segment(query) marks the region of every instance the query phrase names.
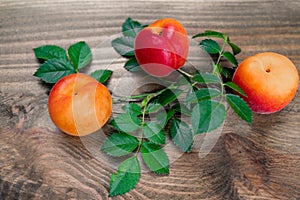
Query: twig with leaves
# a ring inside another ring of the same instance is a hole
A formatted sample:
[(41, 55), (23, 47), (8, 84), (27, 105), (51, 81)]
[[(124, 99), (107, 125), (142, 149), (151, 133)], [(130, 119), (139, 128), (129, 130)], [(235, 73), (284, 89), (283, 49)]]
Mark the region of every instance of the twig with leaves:
[[(212, 73), (202, 73), (190, 74), (179, 68), (178, 72), (183, 76), (180, 80), (171, 84), (167, 87), (158, 91), (147, 94), (141, 94), (120, 99), (115, 99), (115, 102), (122, 101), (126, 102), (122, 108), (124, 112), (116, 116), (110, 121), (110, 125), (114, 128), (114, 132), (103, 143), (100, 149), (111, 156), (124, 158), (116, 172), (112, 174), (110, 181), (110, 196), (123, 194), (134, 188), (140, 179), (141, 169), (139, 156), (150, 170), (160, 175), (168, 175), (170, 162), (163, 148), (166, 143), (166, 136), (168, 132), (174, 144), (183, 152), (190, 152), (196, 135), (213, 131), (223, 124), (226, 116), (226, 111), (223, 103), (224, 99), (236, 113), (244, 120), (250, 123), (252, 122), (252, 113), (248, 105), (239, 95), (246, 95), (237, 85), (232, 82), (223, 83), (222, 76), (229, 77), (230, 73), (220, 64), (223, 57), (235, 66), (239, 65), (235, 57), (241, 50), (236, 44), (232, 43), (227, 35), (216, 31), (207, 31), (196, 35), (192, 38), (209, 37), (200, 42), (198, 46), (211, 55), (217, 55), (217, 60), (213, 64)], [(79, 42), (70, 46), (67, 51), (56, 45), (45, 45), (34, 49), (35, 56), (43, 63), (33, 75), (48, 83), (55, 83), (66, 75), (77, 73), (91, 62), (92, 56), (89, 46), (84, 42)], [(128, 59), (123, 67), (130, 72), (142, 71), (134, 55), (134, 41), (137, 33), (147, 26), (128, 18), (122, 25), (123, 36), (112, 40), (112, 47), (122, 56)], [(104, 84), (110, 77), (113, 71), (107, 70), (97, 70), (89, 75)], [(226, 87), (230, 88), (239, 94), (225, 94)], [(178, 116), (186, 116), (191, 118), (190, 125)], [(179, 103), (177, 100), (180, 95), (185, 95), (185, 101)], [(230, 46), (233, 52), (225, 51), (226, 44)], [(216, 40), (210, 38), (219, 39), (223, 42), (221, 48)], [(182, 84), (189, 88), (186, 93), (182, 88)], [(156, 121), (147, 119), (149, 115), (154, 116)], [(209, 87), (216, 84), (220, 87)], [(140, 100), (133, 104), (132, 100)]]
[[(221, 39), (223, 43), (221, 48), (215, 40), (209, 39), (202, 40), (199, 45), (203, 50), (212, 55), (218, 54), (217, 61), (213, 63), (213, 68), (212, 73), (203, 73), (189, 74), (181, 69), (177, 71), (182, 74), (183, 78), (188, 84), (189, 90), (185, 95), (186, 101), (179, 104), (177, 101), (178, 96), (184, 93), (177, 81), (173, 83), (168, 87), (153, 93), (147, 94), (142, 98), (140, 103), (127, 103), (122, 108), (124, 112), (116, 116), (110, 123), (114, 127), (115, 131), (102, 145), (101, 150), (112, 156), (118, 157), (132, 155), (120, 164), (117, 171), (112, 174), (110, 182), (110, 196), (123, 194), (134, 188), (138, 182), (141, 171), (138, 156), (139, 152), (143, 161), (150, 170), (158, 174), (169, 174), (169, 159), (163, 148), (166, 142), (166, 134), (169, 133), (172, 140), (176, 146), (184, 152), (190, 152), (194, 142), (194, 136), (203, 133), (208, 133), (218, 128), (224, 123), (226, 112), (223, 100), (225, 99), (233, 110), (244, 120), (250, 123), (252, 122), (252, 113), (248, 105), (239, 95), (245, 95), (241, 88), (232, 82), (222, 83), (222, 75), (228, 77), (228, 71), (220, 65), (222, 58), (225, 58), (235, 66), (239, 65), (235, 57), (241, 50), (236, 44), (232, 43), (228, 36), (222, 33), (214, 31), (205, 31), (205, 32), (194, 36), (193, 38), (203, 37), (216, 38)], [(134, 54), (134, 39), (139, 31), (145, 27), (140, 23), (129, 18), (122, 25), (123, 36), (119, 37), (112, 41), (113, 48), (122, 56), (128, 59), (124, 66), (125, 69), (131, 72), (141, 71)], [(191, 126), (179, 118), (182, 114), (191, 117)], [(225, 87), (230, 88), (240, 94), (226, 94)], [(147, 121), (145, 116), (150, 115), (155, 116), (156, 121)], [(227, 44), (231, 47), (232, 53), (224, 50)], [(219, 85), (221, 89), (209, 87), (212, 83)], [(136, 95), (126, 100), (136, 99)], [(136, 136), (136, 132), (140, 133)]]
[[(54, 45), (44, 45), (33, 49), (35, 54), (36, 58), (40, 60), (42, 63), (34, 74), (34, 75), (42, 80), (47, 83), (55, 83), (62, 78), (70, 74), (78, 73), (80, 69), (86, 67), (92, 60), (92, 54), (90, 48), (83, 40), (72, 45), (68, 49), (68, 55), (66, 50), (61, 47)], [(111, 76), (112, 72), (111, 70), (97, 70), (89, 75), (101, 83), (105, 83)]]

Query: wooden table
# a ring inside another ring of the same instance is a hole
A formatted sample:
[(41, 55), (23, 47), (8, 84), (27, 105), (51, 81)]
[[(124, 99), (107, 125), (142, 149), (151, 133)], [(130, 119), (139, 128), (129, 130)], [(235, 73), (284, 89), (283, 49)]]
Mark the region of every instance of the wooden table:
[[(179, 20), (191, 35), (210, 29), (227, 33), (233, 41), (240, 45), (243, 51), (238, 57), (239, 62), (253, 54), (264, 51), (272, 51), (280, 53), (290, 58), (300, 72), (300, 2), (289, 0), (276, 1), (272, 0), (228, 0), (187, 0), (123, 1), (94, 0), (84, 1), (69, 0), (65, 1), (38, 1), (0, 0), (0, 7), (0, 130), (0, 199), (108, 199), (109, 177), (115, 169), (102, 160), (95, 157), (80, 138), (68, 136), (58, 131), (50, 120), (47, 109), (47, 98), (50, 87), (32, 76), (39, 64), (35, 58), (32, 49), (41, 45), (50, 44), (60, 45), (65, 48), (74, 43), (83, 40), (93, 49), (111, 36), (120, 33), (123, 21), (129, 16), (146, 24), (163, 17), (173, 17)], [(254, 115), (254, 121), (251, 126), (241, 120), (229, 109), (227, 119), (217, 143), (209, 154), (201, 159), (196, 151), (183, 155), (170, 165), (170, 176), (157, 176), (150, 173), (143, 173), (137, 188), (122, 196), (112, 198), (114, 199), (277, 199), (300, 200), (300, 97), (298, 92), (292, 102), (283, 111), (270, 115)], [(110, 130), (106, 126), (105, 131)]]

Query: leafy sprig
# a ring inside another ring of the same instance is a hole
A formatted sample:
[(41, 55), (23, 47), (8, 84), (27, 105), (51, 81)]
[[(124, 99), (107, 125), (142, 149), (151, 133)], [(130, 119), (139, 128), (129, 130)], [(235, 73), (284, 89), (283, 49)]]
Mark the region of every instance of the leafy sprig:
[[(237, 67), (238, 63), (235, 55), (240, 54), (241, 50), (236, 44), (232, 42), (227, 35), (216, 31), (207, 30), (203, 33), (198, 34), (192, 37), (194, 38), (203, 37), (217, 38), (221, 39), (223, 43), (221, 48), (215, 40), (209, 39), (205, 39), (200, 42), (199, 45), (203, 50), (210, 54), (218, 54), (217, 61), (212, 65), (214, 66), (212, 75), (205, 75), (207, 76), (211, 76), (215, 75), (221, 78), (221, 74), (226, 77), (227, 73), (225, 69), (220, 67), (220, 63), (222, 58), (226, 59), (236, 67)], [(219, 83), (222, 89), (222, 97), (224, 97), (229, 105), (235, 112), (239, 117), (247, 122), (252, 123), (252, 112), (248, 105), (240, 96), (233, 94), (225, 94), (225, 87), (229, 88), (243, 96), (246, 96), (245, 92), (237, 85), (230, 81), (222, 84), (222, 82)], [(225, 50), (226, 45), (230, 46), (233, 52), (225, 51)], [(197, 81), (202, 78), (196, 78), (200, 75), (196, 75), (196, 77), (192, 77)], [(208, 80), (208, 82), (212, 79)]]
[[(45, 45), (38, 47), (33, 50), (37, 59), (39, 59), (42, 63), (34, 74), (34, 75), (47, 83), (55, 83), (62, 78), (70, 74), (77, 73), (79, 72), (79, 70), (87, 66), (91, 62), (92, 58), (92, 54), (90, 48), (84, 41), (80, 41), (70, 46), (67, 51), (61, 47), (54, 45)], [(112, 74), (112, 70), (97, 70), (89, 75), (101, 83), (105, 83), (109, 79)]]
[(141, 69), (135, 57), (134, 50), (134, 41), (137, 34), (142, 29), (148, 25), (143, 25), (137, 21), (132, 20), (131, 18), (127, 18), (125, 22), (123, 23), (122, 28), (122, 33), (123, 35), (117, 38), (112, 41), (112, 46), (115, 50), (118, 53), (122, 56), (128, 59), (129, 60), (125, 63), (124, 68), (128, 71), (132, 72), (141, 71)]
[[(170, 162), (164, 148), (168, 134), (175, 145), (183, 152), (191, 152), (195, 135), (210, 132), (218, 128), (224, 123), (226, 115), (225, 100), (239, 117), (247, 122), (252, 123), (252, 113), (248, 105), (240, 96), (246, 96), (243, 90), (231, 81), (223, 83), (223, 76), (230, 78), (229, 68), (220, 65), (223, 58), (233, 65), (233, 70), (238, 64), (236, 57), (242, 50), (229, 39), (228, 35), (215, 31), (208, 30), (203, 33), (197, 34), (193, 38), (206, 37), (199, 42), (199, 46), (210, 55), (217, 55), (217, 59), (213, 63), (212, 73), (202, 73), (190, 74), (181, 69), (177, 71), (182, 74), (182, 78), (159, 91), (127, 97), (122, 99), (114, 99), (114, 102), (128, 102), (122, 107), (123, 111), (110, 121), (110, 125), (114, 128), (114, 132), (104, 141), (101, 150), (112, 156), (124, 159), (118, 167), (117, 171), (111, 175), (110, 184), (110, 196), (123, 194), (135, 188), (140, 178), (142, 161), (153, 172), (160, 175), (168, 175)], [(45, 45), (34, 49), (35, 57), (41, 61), (41, 65), (33, 75), (48, 83), (55, 83), (60, 79), (70, 74), (79, 72), (91, 62), (92, 56), (89, 46), (84, 42), (79, 42), (70, 46), (67, 51), (61, 47), (54, 45)], [(139, 31), (147, 26), (128, 18), (122, 25), (122, 35), (112, 41), (112, 46), (120, 56), (128, 59), (124, 65), (125, 69), (131, 72), (141, 71), (134, 54), (134, 40)], [(112, 71), (108, 70), (97, 70), (89, 75), (104, 84), (111, 77)], [(190, 117), (191, 122), (186, 122), (182, 116)], [(179, 102), (179, 97), (185, 97), (185, 101)], [(231, 89), (234, 93), (226, 93), (226, 89)], [(187, 86), (189, 90), (183, 90), (182, 86)], [(225, 50), (228, 45), (232, 51)], [(137, 103), (131, 103), (132, 99)]]
[[(225, 99), (228, 104), (236, 113), (242, 119), (250, 123), (252, 122), (252, 113), (246, 102), (239, 96), (235, 94), (226, 94), (226, 88), (230, 89), (241, 95), (246, 95), (243, 90), (231, 81), (223, 83), (222, 76), (228, 77), (229, 73), (227, 69), (221, 66), (221, 62), (223, 58), (229, 61), (235, 68), (238, 64), (235, 56), (242, 51), (237, 45), (232, 42), (227, 35), (216, 31), (209, 30), (194, 36), (193, 38), (207, 37), (199, 42), (199, 46), (210, 55), (217, 55), (217, 59), (213, 64), (213, 68), (211, 73), (202, 73), (190, 74), (180, 69), (177, 71), (183, 75), (180, 80), (169, 85), (168, 87), (153, 93), (136, 95), (122, 99), (114, 100), (128, 102), (122, 108), (124, 112), (116, 116), (110, 123), (115, 130), (113, 134), (109, 136), (102, 146), (101, 150), (112, 156), (120, 157), (124, 156), (129, 157), (119, 165), (118, 169), (112, 176), (110, 182), (110, 196), (124, 194), (135, 187), (140, 177), (140, 167), (138, 156), (140, 153), (142, 160), (150, 170), (158, 174), (169, 174), (169, 159), (163, 148), (166, 142), (166, 135), (169, 134), (174, 144), (183, 152), (190, 152), (194, 142), (194, 135), (210, 132), (218, 128), (224, 123), (226, 115), (226, 110), (224, 104)], [(129, 60), (123, 65), (126, 70), (133, 72), (141, 70), (134, 54), (134, 40), (139, 31), (145, 27), (140, 23), (129, 18), (122, 25), (123, 35), (112, 41), (112, 47), (123, 57)], [(179, 117), (186, 116), (192, 118), (189, 124)], [(185, 96), (185, 101), (178, 103), (179, 96)], [(187, 92), (181, 89), (181, 85), (190, 87)], [(230, 47), (232, 51), (225, 51), (226, 44)], [(211, 39), (213, 38), (223, 41), (221, 47), (218, 41)], [(130, 103), (131, 100), (141, 100), (137, 103)], [(134, 166), (132, 168), (128, 166), (129, 161)], [(155, 120), (149, 120), (149, 115)]]

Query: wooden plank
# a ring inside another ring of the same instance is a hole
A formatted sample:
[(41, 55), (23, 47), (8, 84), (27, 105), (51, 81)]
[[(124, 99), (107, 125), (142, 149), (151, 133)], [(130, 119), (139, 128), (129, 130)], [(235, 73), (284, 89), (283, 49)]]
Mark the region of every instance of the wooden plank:
[[(107, 51), (107, 41), (120, 32), (123, 21), (129, 16), (146, 24), (162, 17), (175, 17), (187, 28), (190, 36), (208, 29), (217, 30), (227, 33), (233, 41), (240, 45), (243, 51), (238, 57), (239, 62), (250, 55), (264, 51), (274, 51), (288, 56), (295, 64), (300, 72), (300, 3), (296, 1), (250, 0), (245, 1), (235, 0), (198, 1), (194, 0), (185, 1), (179, 0), (168, 1), (164, 0), (146, 1), (78, 1), (74, 0), (62, 1), (0, 1), (0, 141), (0, 199), (108, 199), (109, 178), (115, 167), (110, 159), (102, 155), (98, 148), (103, 140), (103, 134), (96, 134), (84, 139), (67, 136), (56, 129), (49, 118), (47, 110), (47, 96), (50, 88), (32, 76), (39, 64), (34, 57), (32, 49), (43, 44), (55, 44), (66, 48), (73, 43), (82, 40), (86, 41), (97, 54), (91, 67), (105, 67), (112, 61), (100, 54)], [(143, 173), (137, 188), (126, 194), (112, 199), (291, 199), (298, 200), (300, 196), (300, 100), (298, 92), (294, 100), (281, 112), (270, 115), (254, 115), (254, 125), (248, 125), (236, 117), (231, 110), (228, 110), (227, 120), (222, 130), (221, 135), (211, 152), (205, 157), (199, 157), (199, 148), (195, 148), (190, 154), (181, 155), (171, 164), (169, 176), (157, 176), (150, 173)], [(133, 75), (126, 74), (122, 67), (124, 60), (118, 59), (110, 66), (116, 71), (112, 80), (108, 86), (110, 90), (116, 88), (120, 79), (136, 80)], [(193, 62), (202, 63), (207, 61), (192, 55)], [(107, 125), (103, 131), (109, 133), (111, 128)], [(200, 136), (199, 147), (205, 136)]]

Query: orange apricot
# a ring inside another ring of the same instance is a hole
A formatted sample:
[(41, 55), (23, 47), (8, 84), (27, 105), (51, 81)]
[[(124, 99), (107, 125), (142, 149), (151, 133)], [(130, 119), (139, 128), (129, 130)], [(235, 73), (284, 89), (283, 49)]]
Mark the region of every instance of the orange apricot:
[(273, 113), (283, 109), (295, 96), (299, 83), (299, 77), (298, 72), (294, 64), (286, 57), (277, 53), (269, 52), (263, 52), (247, 58), (239, 65), (233, 76), (233, 82), (243, 89), (247, 95), (244, 99), (246, 100), (253, 112), (264, 114)]
[(49, 96), (48, 107), (49, 113), (52, 120), (57, 127), (64, 132), (70, 135), (77, 136), (82, 136), (87, 135), (96, 131), (102, 127), (106, 123), (110, 116), (112, 111), (112, 101), (110, 93), (107, 88), (96, 80), (89, 76), (81, 73), (77, 73), (66, 76), (59, 80), (52, 88)]

